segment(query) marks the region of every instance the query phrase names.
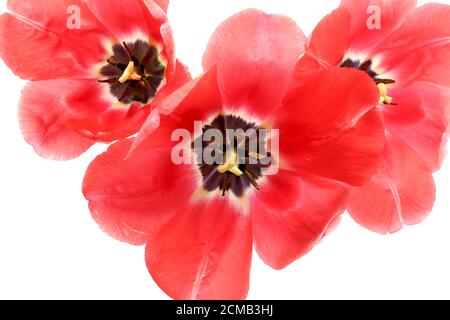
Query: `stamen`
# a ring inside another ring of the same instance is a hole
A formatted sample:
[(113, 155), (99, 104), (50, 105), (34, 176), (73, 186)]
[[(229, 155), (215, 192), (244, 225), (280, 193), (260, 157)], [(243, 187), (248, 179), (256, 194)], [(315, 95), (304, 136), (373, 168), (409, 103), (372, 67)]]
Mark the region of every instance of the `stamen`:
[(128, 55), (130, 59), (132, 58), (133, 54), (132, 50), (131, 49), (127, 43), (125, 42), (122, 43), (127, 52)]
[(124, 71), (122, 75), (119, 79), (119, 82), (122, 84), (130, 80), (138, 80), (138, 81), (142, 80), (142, 76), (138, 74), (137, 70), (135, 67), (134, 61), (130, 61), (127, 67)]
[(371, 69), (372, 63), (372, 61), (370, 60), (368, 60), (362, 64), (359, 68), (361, 70), (365, 72), (367, 72)]
[(155, 93), (157, 90), (157, 88), (149, 81), (147, 80), (149, 79), (144, 78), (143, 81), (143, 83), (147, 90), (153, 90)]
[(258, 184), (251, 173), (249, 171), (245, 171), (245, 173), (251, 184), (259, 191), (260, 189)]
[(231, 176), (228, 174), (226, 174), (225, 182), (222, 194), (223, 198), (224, 197), (227, 195), (227, 191), (230, 189), (231, 185)]
[(131, 92), (130, 84), (128, 84), (128, 85), (123, 93), (119, 98), (119, 102), (120, 101), (122, 102)]
[(115, 66), (118, 65), (118, 62), (113, 59), (114, 58), (110, 58), (106, 60), (108, 61), (107, 62), (111, 65)]
[(392, 84), (396, 82), (395, 80), (389, 79), (375, 79), (375, 81), (377, 85), (380, 84)]
[(112, 84), (116, 82), (118, 80), (115, 78), (112, 78), (108, 79), (98, 80), (99, 83), (107, 83)]

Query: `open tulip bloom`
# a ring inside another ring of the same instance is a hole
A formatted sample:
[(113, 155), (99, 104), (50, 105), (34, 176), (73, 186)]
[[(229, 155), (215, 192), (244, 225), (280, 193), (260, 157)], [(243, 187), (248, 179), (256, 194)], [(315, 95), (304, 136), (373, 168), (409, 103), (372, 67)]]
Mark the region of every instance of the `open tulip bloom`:
[[(253, 247), (265, 263), (275, 269), (282, 269), (307, 253), (338, 225), (342, 213), (347, 209), (356, 221), (373, 231), (388, 233), (400, 230), (403, 225), (420, 223), (431, 210), (435, 199), (433, 175), (442, 165), (449, 120), (450, 78), (450, 6), (433, 4), (417, 8), (414, 0), (343, 0), (340, 7), (322, 20), (308, 40), (292, 19), (251, 9), (239, 13), (222, 23), (212, 36), (203, 58), (204, 73), (192, 81), (187, 70), (174, 56), (174, 45), (166, 14), (168, 0), (8, 0), (10, 12), (0, 16), (0, 55), (15, 74), (29, 81), (23, 92), (19, 108), (20, 123), (25, 138), (42, 157), (65, 160), (79, 156), (96, 142), (114, 143), (91, 163), (84, 178), (83, 191), (94, 219), (106, 233), (119, 240), (134, 245), (145, 245), (147, 267), (155, 282), (173, 299), (243, 299), (247, 296)], [(82, 20), (67, 21), (68, 6), (80, 11)]]
[(404, 224), (416, 224), (424, 220), (432, 209), (435, 199), (435, 186), (432, 174), (441, 166), (445, 149), (450, 95), (450, 5), (430, 4), (416, 8), (416, 0), (343, 0), (340, 7), (322, 20), (308, 41), (306, 53), (297, 66), (297, 75), (299, 79), (312, 68), (331, 68), (338, 66), (360, 70), (368, 75), (380, 91), (379, 109), (383, 112), (386, 132), (386, 145), (378, 171), (365, 186), (352, 189), (348, 210), (357, 222), (371, 230), (382, 233), (390, 233), (400, 230)]
[[(365, 74), (356, 70), (337, 68), (310, 73), (298, 86), (289, 82), (292, 70), (303, 52), (305, 37), (293, 21), (286, 17), (266, 14), (256, 10), (247, 10), (234, 16), (221, 25), (212, 37), (204, 57), (205, 74), (197, 79), (181, 103), (175, 107), (167, 100), (163, 109), (174, 109), (171, 113), (161, 116), (159, 127), (152, 132), (130, 153), (135, 139), (120, 140), (91, 164), (85, 177), (83, 189), (94, 218), (104, 230), (117, 239), (136, 245), (146, 244), (146, 262), (152, 277), (167, 294), (176, 299), (242, 299), (247, 295), (253, 244), (262, 259), (273, 268), (281, 269), (306, 253), (332, 229), (345, 207), (347, 198), (347, 185), (361, 186), (376, 169), (384, 144), (384, 131), (381, 114), (375, 107), (379, 98), (379, 91)], [(251, 147), (255, 136), (260, 144), (256, 150)], [(211, 154), (216, 161), (198, 160)], [(189, 139), (180, 139), (184, 132)], [(248, 130), (252, 133), (241, 139)]]
[(136, 0), (44, 0), (8, 0), (8, 7), (12, 12), (0, 15), (0, 55), (13, 72), (24, 79), (30, 80), (23, 92), (19, 108), (19, 113), (21, 128), (26, 141), (31, 144), (39, 155), (47, 158), (66, 160), (79, 156), (96, 142), (108, 143), (135, 134), (153, 109), (153, 105), (190, 79), (187, 69), (175, 61), (173, 41), (166, 14), (168, 1)]

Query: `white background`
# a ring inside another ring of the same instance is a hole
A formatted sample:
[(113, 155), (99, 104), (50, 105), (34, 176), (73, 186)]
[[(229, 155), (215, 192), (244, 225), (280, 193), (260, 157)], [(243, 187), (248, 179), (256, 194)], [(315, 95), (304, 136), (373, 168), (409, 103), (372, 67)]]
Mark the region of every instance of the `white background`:
[[(145, 266), (143, 247), (133, 247), (116, 241), (101, 232), (90, 216), (86, 202), (81, 193), (81, 183), (87, 164), (106, 147), (98, 145), (77, 160), (59, 163), (40, 159), (23, 140), (18, 125), (16, 108), (24, 82), (18, 79), (0, 61), (0, 151), (0, 298), (41, 298), (64, 299), (68, 298), (167, 299), (150, 277)], [(389, 236), (382, 236), (365, 231), (346, 216), (339, 228), (309, 254), (283, 271), (274, 271), (263, 264), (255, 253), (251, 278), (250, 299), (270, 299), (363, 298), (450, 298), (450, 160), (436, 176), (438, 192), (436, 205), (430, 218), (420, 225), (406, 228), (400, 233)], [(249, 7), (256, 7), (271, 13), (287, 14), (296, 20), (305, 33), (309, 34), (322, 17), (338, 5), (339, 1), (257, 0), (172, 0), (169, 13), (175, 33), (178, 55), (190, 67), (194, 74), (201, 72), (201, 58), (209, 37), (217, 25), (232, 14)], [(6, 11), (5, 1), (1, 1), (0, 12)], [(439, 1), (450, 4), (449, 0)]]

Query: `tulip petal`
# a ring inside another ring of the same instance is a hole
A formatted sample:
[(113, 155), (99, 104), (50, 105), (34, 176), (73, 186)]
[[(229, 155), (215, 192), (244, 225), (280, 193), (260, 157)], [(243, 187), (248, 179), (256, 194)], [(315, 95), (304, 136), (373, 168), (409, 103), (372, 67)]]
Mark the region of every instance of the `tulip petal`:
[(169, 0), (153, 0), (153, 2), (154, 2), (158, 5), (159, 5), (162, 10), (163, 8), (163, 11), (167, 13), (169, 5)]
[(249, 286), (249, 278), (252, 250), (251, 230), (249, 218), (240, 214), (226, 198), (204, 202), (190, 203), (180, 208), (176, 217), (147, 242), (146, 259), (148, 268), (152, 276), (160, 287), (172, 298), (181, 300), (192, 299), (228, 300), (233, 299), (245, 299)]
[(408, 16), (416, 6), (416, 0), (393, 0), (389, 1), (381, 0), (342, 0), (341, 6), (348, 10), (352, 18), (350, 37), (352, 51), (366, 53), (370, 53), (372, 48), (384, 41), (395, 29), (399, 28)]
[(377, 48), (377, 52), (381, 55), (383, 68), (391, 73), (401, 85), (405, 87), (414, 82), (421, 81), (446, 87), (450, 87), (450, 24), (448, 23), (450, 15), (450, 6), (441, 4), (428, 4), (414, 10), (402, 26), (398, 29)]
[[(96, 29), (87, 35), (81, 35), (79, 31), (73, 33), (79, 34), (79, 37), (87, 42), (81, 43), (73, 41), (69, 38), (44, 29), (32, 21), (18, 18), (10, 14), (2, 14), (0, 20), (0, 55), (11, 70), (20, 77), (24, 79), (35, 80), (43, 80), (63, 78), (83, 78), (90, 77), (92, 67), (102, 59), (105, 51), (101, 44), (100, 38), (104, 35), (100, 32), (96, 33)], [(93, 43), (93, 46), (86, 46), (86, 43)]]
[(213, 113), (220, 114), (221, 100), (218, 90), (216, 72), (212, 70), (200, 78), (194, 87), (173, 112), (161, 117), (161, 124), (156, 130), (152, 130), (139, 144), (139, 148), (135, 148), (134, 152), (130, 153), (135, 139), (123, 140), (111, 146), (109, 150), (94, 161), (89, 168), (86, 174), (83, 187), (84, 195), (89, 201), (92, 214), (94, 218), (107, 233), (120, 240), (134, 244), (144, 244), (147, 239), (147, 235), (158, 230), (184, 203), (189, 200), (197, 187), (198, 170), (194, 164), (175, 165), (172, 159), (172, 148), (177, 145), (179, 141), (172, 141), (172, 135), (175, 129), (186, 129), (189, 134), (194, 133), (194, 121), (204, 121)]
[(311, 73), (303, 79), (301, 84), (297, 87), (293, 86), (282, 107), (277, 112), (273, 127), (279, 128), (281, 161), (287, 168), (304, 173), (337, 180), (354, 185), (362, 185), (377, 169), (379, 157), (384, 147), (384, 128), (380, 111), (372, 109), (377, 103), (379, 92), (371, 79), (365, 74), (357, 70), (338, 68), (331, 68), (319, 72)]
[(298, 81), (294, 79), (290, 90), (281, 107), (275, 116), (281, 127), (281, 122), (301, 129), (303, 135), (311, 136), (320, 135), (327, 135), (331, 132), (351, 127), (357, 119), (376, 106), (379, 99), (379, 92), (372, 79), (363, 72), (354, 69), (333, 67), (318, 72), (314, 72), (304, 76), (302, 80)]
[(284, 16), (266, 14), (256, 9), (249, 9), (235, 15), (223, 23), (213, 34), (203, 58), (203, 66), (206, 71), (216, 65), (218, 69), (219, 85), (222, 89), (225, 105), (229, 106), (230, 111), (244, 107), (246, 112), (263, 120), (279, 106), (286, 91), (290, 74), (304, 49), (305, 36), (293, 20)]
[(409, 225), (417, 224), (423, 221), (431, 211), (435, 200), (435, 186), (431, 169), (422, 159), (401, 140), (392, 136), (388, 136), (382, 165), (379, 170), (368, 183), (361, 187), (353, 189), (349, 204), (349, 212), (358, 223), (370, 230), (380, 233), (391, 233), (399, 231), (404, 224)]
[[(59, 160), (67, 160), (77, 157), (87, 150), (94, 142), (78, 134), (74, 129), (67, 125), (66, 120), (72, 116), (72, 112), (67, 106), (68, 101), (63, 99), (68, 97), (63, 95), (63, 91), (68, 89), (67, 82), (49, 81), (29, 82), (23, 92), (19, 107), (19, 116), (22, 132), (26, 141), (33, 146), (37, 153), (42, 157)], [(98, 100), (91, 98), (88, 101), (92, 102), (93, 107), (98, 104)]]
[[(348, 11), (344, 8), (340, 8), (335, 10), (330, 14), (323, 18), (313, 32), (307, 43), (307, 53), (303, 59), (313, 58), (324, 66), (334, 66), (339, 65), (342, 61), (348, 46), (351, 18), (351, 17)], [(298, 69), (305, 62), (300, 62), (296, 69)]]
[[(153, 6), (147, 6), (144, 0), (115, 0), (112, 6), (111, 2), (100, 0), (87, 0), (87, 4), (95, 16), (120, 40), (124, 41), (131, 36), (135, 36), (137, 32), (149, 38), (144, 40), (148, 40), (152, 39), (158, 42), (162, 42), (160, 27), (167, 21), (167, 17), (163, 13), (160, 7), (150, 0), (145, 0)], [(149, 7), (161, 11), (154, 14), (149, 11)]]
[(390, 91), (393, 97), (396, 105), (384, 106), (383, 111), (386, 128), (393, 135), (401, 139), (425, 161), (434, 171), (440, 168), (444, 159), (447, 139), (448, 118), (446, 116), (446, 110), (450, 104), (450, 92), (441, 89), (430, 84), (418, 82), (408, 87), (398, 87)]
[(267, 264), (276, 269), (282, 269), (311, 250), (322, 238), (345, 208), (348, 190), (345, 186), (334, 181), (310, 177), (300, 177), (282, 169), (277, 175), (267, 177), (267, 181), (254, 196), (252, 200), (252, 214), (253, 236), (256, 249), (260, 256)]
[[(196, 187), (196, 173), (193, 166), (178, 166), (172, 163), (170, 133), (159, 129), (152, 140), (142, 148), (130, 155), (129, 151), (134, 139), (122, 140), (112, 145), (106, 152), (95, 159), (88, 168), (83, 183), (83, 192), (87, 200), (93, 217), (103, 230), (116, 239), (136, 245), (141, 245), (145, 243), (152, 232), (157, 232), (161, 226), (168, 222), (177, 209), (190, 199)], [(158, 133), (162, 134), (157, 138)]]

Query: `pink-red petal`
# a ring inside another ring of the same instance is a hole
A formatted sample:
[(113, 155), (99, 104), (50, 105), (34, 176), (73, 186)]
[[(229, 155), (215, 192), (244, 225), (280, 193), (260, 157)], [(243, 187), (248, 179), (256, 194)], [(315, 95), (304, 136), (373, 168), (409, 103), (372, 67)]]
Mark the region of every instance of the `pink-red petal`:
[[(103, 53), (104, 49), (96, 45), (101, 42), (99, 35), (92, 34), (89, 41), (82, 44), (78, 44), (55, 33), (45, 30), (38, 26), (33, 22), (18, 18), (10, 14), (4, 14), (0, 16), (0, 56), (11, 69), (15, 73), (22, 78), (33, 80), (43, 80), (61, 78), (81, 78), (90, 77), (90, 69), (103, 58)], [(87, 47), (86, 43), (94, 43)]]
[[(195, 82), (195, 86), (181, 102), (177, 101), (178, 108), (161, 118), (161, 125), (156, 129), (145, 133), (145, 137), (140, 141), (138, 148), (132, 147), (135, 139), (123, 140), (115, 144), (104, 154), (98, 157), (90, 166), (85, 176), (83, 191), (90, 204), (91, 211), (94, 218), (107, 233), (123, 241), (135, 244), (143, 244), (147, 239), (147, 234), (154, 232), (172, 216), (191, 196), (197, 186), (197, 173), (193, 165), (184, 165), (178, 166), (173, 163), (171, 158), (172, 148), (179, 142), (170, 140), (174, 129), (187, 129), (189, 133), (194, 131), (194, 120), (203, 121), (213, 113), (219, 114), (221, 102), (217, 86), (216, 72), (212, 70)], [(159, 121), (159, 115), (152, 113), (153, 117)]]
[(346, 203), (348, 190), (345, 186), (334, 181), (306, 176), (298, 176), (282, 169), (277, 175), (267, 177), (267, 181), (262, 187), (260, 191), (256, 192), (252, 198), (252, 215), (253, 237), (256, 249), (265, 263), (276, 269), (282, 269), (311, 250), (322, 238), (332, 224), (336, 222), (337, 217), (344, 211)]
[(281, 107), (275, 116), (279, 128), (294, 127), (300, 130), (298, 134), (304, 136), (327, 136), (337, 130), (341, 130), (352, 126), (356, 120), (377, 105), (379, 98), (379, 91), (371, 78), (364, 73), (355, 69), (332, 67), (325, 70), (314, 72), (304, 76), (301, 80), (294, 79), (290, 90)]
[(172, 298), (181, 300), (194, 299), (222, 300), (227, 299), (245, 299), (249, 288), (249, 278), (252, 250), (252, 242), (250, 220), (248, 216), (244, 216), (225, 198), (219, 199), (202, 202), (188, 203), (184, 206), (179, 207), (177, 216), (147, 242), (146, 255), (147, 266), (156, 283)]
[(37, 116), (34, 122), (42, 123), (41, 114), (47, 112), (52, 115), (53, 109), (58, 110), (64, 110), (64, 115), (53, 119), (54, 122), (51, 128), (52, 132), (58, 128), (66, 128), (94, 142), (111, 142), (121, 138), (125, 138), (137, 132), (142, 124), (150, 112), (149, 106), (144, 108), (139, 105), (129, 105), (117, 106), (113, 105), (114, 100), (108, 96), (107, 89), (104, 84), (100, 84), (95, 80), (54, 80), (31, 82), (28, 86), (28, 91), (33, 91), (34, 102), (28, 99), (30, 105), (37, 104), (41, 112), (28, 114), (28, 122), (32, 121), (33, 116)]
[(87, 200), (93, 217), (103, 230), (113, 237), (125, 242), (137, 245), (143, 245), (147, 240), (150, 233), (155, 232), (170, 219), (179, 207), (184, 205), (189, 199), (196, 187), (196, 173), (193, 166), (177, 166), (171, 162), (171, 149), (170, 132), (163, 132), (159, 128), (153, 140), (147, 141), (146, 145), (130, 155), (129, 153), (133, 140), (122, 140), (112, 145), (106, 152), (95, 159), (88, 168), (83, 183), (83, 192)]
[[(111, 32), (118, 39), (125, 42), (129, 37), (133, 37), (139, 34), (146, 36), (148, 40), (152, 39), (162, 43), (160, 27), (168, 20), (161, 8), (151, 0), (116, 0), (112, 2), (101, 0), (87, 0), (87, 4), (93, 13)], [(149, 10), (149, 8), (159, 11), (153, 14)], [(146, 3), (150, 4), (148, 7)]]
[(287, 88), (289, 77), (299, 57), (304, 51), (305, 36), (293, 20), (284, 16), (267, 14), (255, 9), (249, 9), (235, 15), (224, 22), (213, 34), (203, 58), (203, 64), (205, 71), (216, 65), (218, 69), (219, 83), (225, 103), (232, 110), (245, 108), (245, 112), (263, 119), (273, 113), (280, 104)]
[(369, 54), (372, 48), (381, 43), (402, 24), (411, 12), (416, 6), (416, 0), (392, 0), (388, 1), (382, 0), (342, 0), (341, 6), (348, 10), (352, 18), (350, 33), (350, 39), (352, 51)]
[(420, 81), (440, 85), (446, 87), (450, 86), (450, 25), (448, 22), (450, 18), (450, 6), (441, 4), (428, 4), (414, 10), (400, 28), (385, 40), (377, 49), (377, 54), (381, 55), (382, 62), (382, 67), (391, 74), (392, 74), (400, 85), (406, 86), (413, 82)]
[(384, 106), (383, 111), (386, 128), (393, 135), (402, 139), (413, 150), (434, 170), (439, 169), (444, 159), (447, 139), (448, 117), (447, 119), (446, 112), (449, 105), (450, 91), (445, 91), (438, 87), (425, 83), (418, 82), (408, 87), (397, 87), (390, 91), (391, 94), (394, 98), (396, 105)]
[(167, 13), (169, 5), (169, 0), (153, 0), (153, 2), (154, 2), (158, 5), (159, 5), (162, 10), (163, 8), (163, 11)]
[(65, 121), (71, 114), (64, 104), (57, 100), (57, 96), (54, 90), (58, 91), (58, 88), (51, 87), (45, 80), (41, 82), (31, 82), (24, 88), (19, 107), (19, 117), (21, 129), (25, 140), (34, 147), (36, 153), (43, 157), (58, 160), (67, 160), (77, 157), (87, 150), (94, 142), (83, 137), (74, 130), (66, 125)]
[(282, 156), (282, 165), (284, 158), (286, 167), (302, 173), (340, 181), (352, 185), (358, 186), (364, 184), (376, 170), (379, 164), (379, 160), (384, 146), (384, 129), (382, 115), (378, 110), (374, 109), (362, 117), (352, 128), (338, 132), (328, 137), (323, 137), (323, 139), (310, 139), (304, 140), (298, 139), (295, 146), (293, 131), (280, 131), (280, 153)]
[(392, 136), (388, 136), (383, 160), (380, 169), (371, 179), (368, 183), (361, 187), (353, 189), (348, 209), (353, 218), (360, 224), (370, 230), (381, 233), (392, 233), (398, 231), (405, 225), (417, 224), (423, 221), (431, 211), (435, 200), (435, 186), (431, 169), (421, 158), (402, 141)]
[[(210, 117), (219, 115), (222, 110), (223, 104), (217, 82), (217, 70), (213, 68), (196, 79), (188, 82), (164, 98), (159, 100), (154, 103), (154, 110), (146, 120), (141, 127), (130, 151), (133, 152), (143, 143), (148, 139), (152, 139), (151, 136), (158, 126), (157, 123), (162, 121), (166, 127), (170, 127), (171, 130), (184, 129), (193, 134), (195, 127), (194, 125), (196, 121), (202, 122), (203, 125), (206, 125), (205, 121), (211, 120)], [(164, 115), (163, 119), (160, 120), (159, 114)]]
[(311, 73), (302, 80), (298, 86), (292, 86), (290, 93), (284, 102), (283, 107), (277, 112), (273, 127), (279, 128), (281, 164), (288, 168), (304, 173), (337, 180), (354, 185), (362, 185), (377, 168), (379, 156), (383, 150), (384, 142), (384, 127), (380, 112), (372, 108), (378, 103), (379, 92), (371, 79), (365, 74), (356, 70), (337, 68), (331, 68), (318, 72)]
[(321, 65), (327, 67), (340, 65), (347, 49), (349, 42), (349, 36), (351, 20), (351, 17), (348, 11), (344, 8), (340, 8), (335, 10), (330, 14), (323, 18), (314, 30), (307, 43), (307, 50), (306, 55), (302, 59), (296, 69), (304, 68), (305, 60), (314, 59)]

